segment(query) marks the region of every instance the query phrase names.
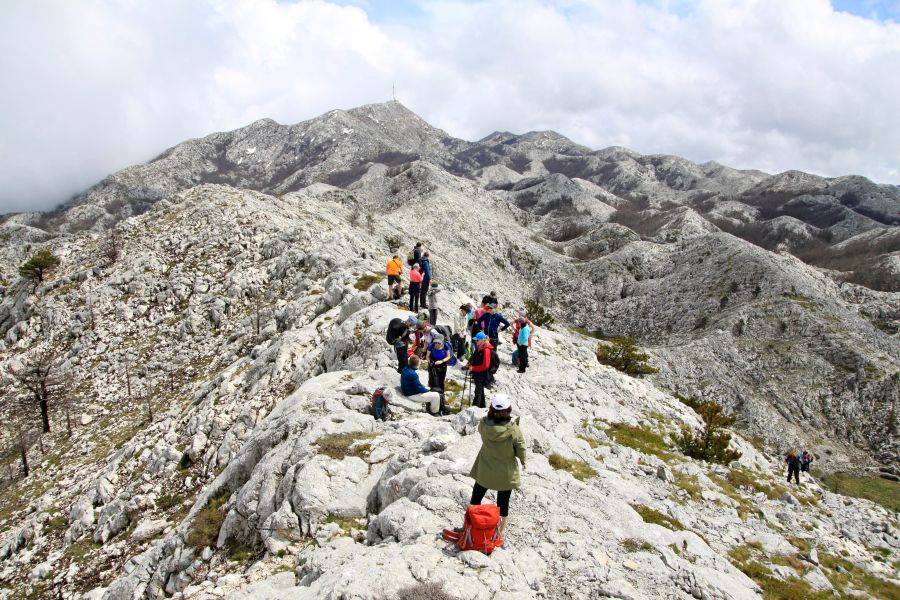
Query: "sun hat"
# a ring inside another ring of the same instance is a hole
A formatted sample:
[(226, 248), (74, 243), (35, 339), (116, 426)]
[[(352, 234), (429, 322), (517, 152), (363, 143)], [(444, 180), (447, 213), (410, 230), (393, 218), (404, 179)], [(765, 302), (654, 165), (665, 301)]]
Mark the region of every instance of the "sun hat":
[(505, 410), (511, 408), (511, 401), (509, 397), (505, 394), (500, 393), (493, 396), (491, 400), (491, 407), (497, 410)]
[(476, 342), (487, 339), (489, 337), (483, 332), (479, 332), (471, 339)]
[(417, 319), (415, 315), (411, 315), (407, 318), (407, 322), (413, 325), (416, 325), (417, 323)]
[(444, 343), (444, 336), (441, 334), (435, 334), (433, 338), (433, 342), (439, 344), (439, 345)]

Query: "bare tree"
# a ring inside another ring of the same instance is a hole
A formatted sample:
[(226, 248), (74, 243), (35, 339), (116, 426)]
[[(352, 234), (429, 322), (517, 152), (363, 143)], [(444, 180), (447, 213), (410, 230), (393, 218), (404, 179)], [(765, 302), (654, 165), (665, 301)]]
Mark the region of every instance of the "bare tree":
[(55, 400), (64, 387), (65, 379), (60, 366), (60, 352), (52, 346), (48, 346), (35, 352), (29, 357), (25, 359), (19, 368), (9, 367), (11, 376), (29, 393), (26, 402), (36, 404), (40, 409), (42, 430), (45, 434), (51, 431), (49, 416), (50, 402)]
[(106, 241), (105, 248), (105, 255), (109, 266), (114, 265), (120, 256), (121, 244), (119, 237), (119, 231), (117, 227), (113, 227), (110, 231), (109, 236)]

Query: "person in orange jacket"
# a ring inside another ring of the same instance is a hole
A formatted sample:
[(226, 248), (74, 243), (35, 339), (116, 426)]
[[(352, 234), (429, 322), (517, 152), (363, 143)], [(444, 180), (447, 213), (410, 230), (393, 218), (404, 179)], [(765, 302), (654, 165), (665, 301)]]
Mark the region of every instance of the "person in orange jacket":
[(399, 259), (398, 255), (394, 255), (387, 263), (386, 268), (386, 272), (388, 284), (388, 299), (391, 300), (395, 298), (395, 285), (396, 287), (396, 298), (399, 299), (402, 294), (402, 288), (401, 277), (403, 273), (403, 264)]

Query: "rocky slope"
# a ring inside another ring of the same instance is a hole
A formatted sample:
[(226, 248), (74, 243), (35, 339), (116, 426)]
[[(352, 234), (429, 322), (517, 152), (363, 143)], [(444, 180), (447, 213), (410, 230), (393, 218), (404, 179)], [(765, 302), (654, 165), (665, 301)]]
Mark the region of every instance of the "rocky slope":
[[(335, 113), (288, 129), (270, 122), (178, 146), (155, 162), (114, 175), (72, 206), (42, 221), (25, 214), (4, 221), (1, 369), (6, 372), (48, 346), (58, 349), (70, 388), (50, 412), (54, 430), (29, 447), (33, 473), (0, 491), (0, 597), (175, 598), (387, 598), (415, 582), (440, 581), (458, 598), (751, 598), (786, 585), (799, 594), (834, 593), (889, 597), (900, 558), (897, 515), (871, 502), (834, 495), (809, 479), (790, 491), (780, 480), (779, 454), (786, 444), (817, 443), (823, 466), (896, 460), (897, 336), (897, 295), (841, 282), (785, 253), (774, 254), (721, 231), (689, 205), (651, 231), (612, 218), (632, 201), (593, 182), (529, 167), (513, 156), (573, 156), (588, 152), (555, 134), (494, 135), (475, 144), (454, 141), (391, 104)], [(377, 281), (395, 236), (405, 246), (421, 238), (434, 254), (441, 320), (448, 323), (456, 306), (493, 288), (510, 309), (539, 294), (561, 323), (538, 331), (533, 367), (525, 377), (501, 369), (498, 389), (512, 394), (531, 452), (522, 491), (514, 496), (508, 547), (490, 557), (451, 552), (435, 533), (459, 521), (471, 483), (466, 474), (480, 443), (473, 429), (482, 411), (461, 406), (458, 388), (451, 394), (459, 413), (439, 420), (402, 401), (397, 420), (378, 424), (364, 414), (368, 394), (378, 385), (399, 383), (383, 333), (387, 319), (400, 314)], [(673, 447), (677, 432), (700, 422), (671, 392), (720, 398), (739, 412), (746, 429), (769, 439), (760, 449), (736, 437), (741, 462), (725, 467), (691, 461)], [(647, 344), (661, 373), (642, 382), (596, 363), (593, 338), (569, 328), (574, 325), (604, 334), (631, 333)], [(63, 259), (55, 278), (35, 290), (13, 268), (44, 245)], [(33, 431), (37, 414), (3, 402), (5, 462), (15, 465), (17, 431)], [(267, 165), (303, 154), (320, 158), (286, 177), (273, 177)], [(763, 176), (707, 165), (700, 170), (721, 186)], [(221, 139), (231, 167), (206, 162), (209, 139)], [(595, 152), (601, 160), (644, 160), (623, 149)], [(332, 139), (334, 123), (354, 131)], [(65, 431), (66, 412), (75, 418), (71, 438)], [(481, 159), (466, 150), (495, 148)], [(260, 153), (255, 171), (244, 164)]]

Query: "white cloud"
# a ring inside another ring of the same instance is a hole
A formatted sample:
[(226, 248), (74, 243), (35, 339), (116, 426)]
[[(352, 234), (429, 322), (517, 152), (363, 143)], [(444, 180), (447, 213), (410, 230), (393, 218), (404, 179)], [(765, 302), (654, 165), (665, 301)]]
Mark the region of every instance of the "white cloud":
[(261, 0), (153, 1), (116, 0), (42, 1), (7, 3), (0, 25), (0, 76), (5, 84), (0, 106), (0, 212), (51, 207), (118, 168), (146, 160), (181, 140), (239, 126), (265, 116), (290, 124), (330, 110), (388, 99), (396, 81), (399, 99), (428, 120), (460, 137), (474, 139), (498, 129), (520, 132), (549, 127), (593, 148), (619, 143), (647, 153), (661, 152), (773, 171), (796, 168), (829, 175), (860, 173), (879, 181), (900, 183), (900, 124), (895, 105), (900, 92), (900, 25), (870, 20), (835, 11), (826, 0), (701, 0), (685, 3), (608, 0), (422, 2), (415, 19), (370, 20), (366, 4)]

